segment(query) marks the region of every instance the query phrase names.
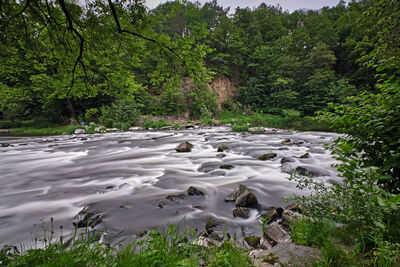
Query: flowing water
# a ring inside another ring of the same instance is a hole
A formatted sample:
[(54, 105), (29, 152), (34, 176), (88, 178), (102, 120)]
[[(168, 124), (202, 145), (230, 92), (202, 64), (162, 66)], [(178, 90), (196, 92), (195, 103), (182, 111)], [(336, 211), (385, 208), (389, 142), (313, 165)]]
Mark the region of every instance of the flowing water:
[[(274, 206), (287, 206), (283, 198), (291, 193), (300, 193), (295, 183), (288, 181), (289, 172), (299, 166), (310, 169), (314, 174), (315, 178), (327, 183), (337, 179), (337, 172), (330, 165), (335, 162), (329, 152), (323, 149), (323, 144), (332, 142), (338, 135), (333, 133), (301, 132), (283, 132), (272, 134), (233, 133), (226, 127), (217, 128), (176, 131), (144, 131), (90, 135), (69, 135), (49, 137), (10, 138), (0, 137), (0, 245), (28, 243), (43, 236), (42, 221), (48, 223), (52, 216), (57, 235), (61, 234), (59, 227), (63, 226), (62, 235), (70, 236), (74, 228), (72, 220), (83, 208), (103, 215), (103, 220), (95, 229), (107, 229), (112, 233), (123, 231), (123, 236), (129, 237), (148, 229), (185, 220), (188, 225), (203, 230), (206, 219), (211, 217), (224, 223), (228, 232), (259, 232), (259, 217), (262, 210)], [(224, 198), (232, 192), (241, 183), (247, 185), (256, 195), (260, 204), (260, 209), (251, 209), (250, 217), (246, 219), (233, 217), (234, 202), (224, 202)], [(204, 192), (205, 196), (192, 196), (172, 201), (165, 198), (169, 195), (185, 193), (190, 185)], [(194, 146), (191, 153), (177, 153), (174, 148), (183, 141), (190, 141)], [(275, 152), (277, 157), (271, 160), (262, 161), (257, 159), (261, 154)], [(223, 144), (230, 148), (226, 152), (218, 153), (216, 147)], [(282, 145), (282, 141), (289, 137), (295, 144)], [(219, 168), (225, 163), (235, 166), (228, 170)], [(290, 157), (292, 162), (281, 164), (282, 157)], [(299, 158), (308, 151), (310, 158)]]

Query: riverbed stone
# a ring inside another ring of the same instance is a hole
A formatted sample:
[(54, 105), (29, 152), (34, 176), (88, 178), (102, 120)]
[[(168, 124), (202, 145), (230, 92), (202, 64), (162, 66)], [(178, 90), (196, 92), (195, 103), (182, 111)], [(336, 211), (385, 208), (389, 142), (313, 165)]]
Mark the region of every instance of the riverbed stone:
[(280, 162), (281, 164), (288, 163), (292, 163), (296, 161), (294, 158), (290, 157), (283, 157)]
[(291, 139), (287, 138), (282, 141), (281, 142), (282, 145), (289, 145), (293, 143)]
[(178, 152), (191, 152), (191, 150), (193, 147), (193, 145), (189, 142), (186, 141), (186, 142), (181, 143), (174, 149)]
[(250, 246), (254, 248), (257, 248), (259, 245), (261, 238), (261, 237), (253, 235), (249, 235), (251, 236), (247, 236), (243, 239), (247, 242), (247, 244)]
[(217, 149), (217, 152), (223, 152), (228, 149), (228, 146), (224, 145), (219, 145)]
[(264, 154), (258, 157), (259, 160), (263, 160), (263, 161), (272, 159), (278, 156), (277, 155), (276, 153), (267, 153), (265, 154)]
[(225, 198), (225, 202), (235, 202), (236, 207), (252, 207), (254, 208), (258, 206), (258, 202), (257, 198), (253, 192), (246, 186), (242, 184), (239, 184), (238, 188), (233, 192)]
[(264, 230), (264, 236), (265, 236), (269, 239), (277, 243), (281, 243), (290, 242), (291, 240), (291, 238), (289, 234), (279, 223), (275, 221), (267, 226)]
[(234, 168), (234, 166), (230, 164), (223, 164), (225, 165), (220, 165), (220, 169), (226, 169), (230, 170), (230, 169)]
[(73, 225), (77, 228), (84, 228), (89, 227), (94, 228), (94, 227), (102, 222), (103, 217), (102, 215), (98, 213), (93, 211), (89, 211), (87, 207), (86, 207), (76, 215), (73, 220)]
[(3, 143), (2, 142), (1, 147), (8, 147), (11, 145), (8, 143)]
[(310, 154), (308, 153), (306, 153), (302, 155), (299, 157), (303, 159), (310, 158)]
[(165, 198), (167, 199), (174, 202), (177, 202), (186, 198), (187, 197), (186, 194), (172, 194), (170, 195), (169, 195)]
[(266, 212), (265, 212), (261, 214), (261, 218), (265, 219), (266, 221), (266, 222), (270, 223), (282, 217), (283, 209), (280, 207), (272, 207), (268, 209), (267, 208)]
[(84, 134), (87, 132), (83, 129), (76, 129), (74, 132), (74, 134)]
[(233, 216), (236, 217), (249, 218), (250, 211), (247, 208), (243, 207), (239, 207), (233, 210)]
[(209, 217), (206, 222), (205, 227), (205, 228), (207, 232), (207, 233), (211, 233), (212, 232), (212, 228), (213, 228), (219, 225), (219, 223), (218, 223), (213, 219), (210, 217)]
[(187, 191), (187, 192), (189, 196), (200, 195), (204, 195), (204, 193), (195, 187), (194, 186), (190, 186)]
[(216, 155), (216, 157), (221, 158), (226, 157), (226, 154), (224, 153), (220, 153)]

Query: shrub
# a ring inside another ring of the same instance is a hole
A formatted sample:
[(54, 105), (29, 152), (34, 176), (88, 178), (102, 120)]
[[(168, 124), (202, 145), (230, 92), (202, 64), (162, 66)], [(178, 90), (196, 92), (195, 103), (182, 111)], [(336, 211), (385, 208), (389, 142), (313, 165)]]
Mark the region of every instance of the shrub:
[(121, 127), (115, 127), (121, 129), (122, 127), (122, 123), (126, 123), (132, 125), (136, 125), (138, 121), (140, 116), (140, 112), (138, 111), (136, 103), (130, 100), (124, 100), (110, 106), (106, 106), (101, 108), (101, 115), (100, 119), (103, 124), (107, 127), (113, 127), (113, 123), (121, 123)]

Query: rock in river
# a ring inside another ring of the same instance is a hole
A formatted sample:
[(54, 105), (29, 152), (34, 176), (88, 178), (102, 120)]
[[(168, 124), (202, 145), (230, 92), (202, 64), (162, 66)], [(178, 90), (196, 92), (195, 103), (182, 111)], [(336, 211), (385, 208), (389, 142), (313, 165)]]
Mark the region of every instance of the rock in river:
[(264, 154), (258, 157), (259, 160), (263, 160), (263, 161), (272, 159), (278, 156), (277, 155), (276, 153), (266, 153), (268, 154)]
[(225, 199), (226, 202), (234, 201), (236, 206), (239, 207), (250, 207), (255, 208), (258, 206), (258, 202), (257, 198), (254, 193), (250, 191), (250, 189), (246, 186), (242, 184), (239, 184), (238, 188), (226, 198)]
[(89, 227), (93, 228), (97, 225), (102, 222), (102, 220), (103, 216), (95, 212), (89, 211), (88, 210), (86, 206), (82, 211), (81, 211), (74, 217), (73, 224), (76, 228), (82, 228)]
[(243, 207), (239, 207), (233, 210), (233, 216), (236, 217), (248, 218), (249, 216), (249, 210), (247, 208)]
[(187, 191), (189, 196), (198, 195), (204, 195), (204, 193), (195, 187), (194, 186), (190, 186)]
[(191, 152), (191, 150), (193, 147), (193, 145), (189, 142), (186, 141), (186, 142), (181, 143), (174, 149), (178, 152)]

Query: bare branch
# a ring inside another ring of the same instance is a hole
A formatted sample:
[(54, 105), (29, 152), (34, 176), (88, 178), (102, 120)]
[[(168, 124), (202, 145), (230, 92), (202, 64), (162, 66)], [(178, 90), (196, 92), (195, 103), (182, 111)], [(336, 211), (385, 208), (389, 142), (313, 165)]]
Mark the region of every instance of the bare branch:
[(79, 52), (78, 56), (75, 61), (72, 71), (72, 77), (71, 84), (66, 96), (68, 98), (74, 84), (75, 80), (75, 72), (78, 65), (79, 64), (80, 64), (85, 72), (85, 68), (84, 64), (82, 60), (84, 47), (84, 39), (77, 29), (75, 28), (74, 28), (71, 16), (67, 8), (64, 0), (58, 0), (60, 4), (60, 6), (65, 16), (67, 21), (68, 29), (75, 34), (78, 38), (80, 42), (79, 47)]

